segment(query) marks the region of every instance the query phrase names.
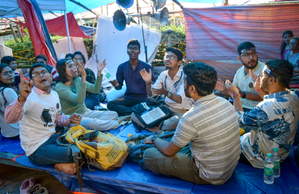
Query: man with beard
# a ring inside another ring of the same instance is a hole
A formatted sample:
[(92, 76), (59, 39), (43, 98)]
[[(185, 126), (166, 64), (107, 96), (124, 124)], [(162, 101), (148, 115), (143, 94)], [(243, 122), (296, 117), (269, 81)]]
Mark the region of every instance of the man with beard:
[(147, 148), (139, 165), (144, 169), (159, 173), (175, 176), (187, 181), (193, 182), (197, 184), (212, 184), (217, 185), (225, 183), (231, 176), (238, 162), (240, 153), (239, 126), (236, 113), (230, 103), (226, 100), (213, 94), (213, 90), (217, 81), (217, 73), (214, 68), (207, 65), (201, 62), (187, 64), (183, 67), (184, 75), (184, 88), (186, 96), (194, 100), (194, 105), (188, 112), (183, 115), (170, 142), (168, 142), (155, 136), (150, 136), (145, 139), (143, 143), (152, 144), (156, 147)]
[[(184, 91), (184, 77), (183, 79), (184, 74), (180, 67), (181, 63), (182, 65), (183, 53), (179, 49), (168, 47), (165, 52), (164, 60), (165, 66), (167, 70), (163, 71), (159, 76), (157, 80), (153, 86), (151, 86), (151, 79), (152, 73), (150, 70), (149, 74), (144, 68), (140, 73), (143, 79), (146, 83), (148, 87), (147, 88), (147, 95), (150, 97), (161, 95), (165, 95), (165, 102), (172, 113), (172, 117), (168, 119), (163, 121), (158, 127), (150, 129), (151, 131), (164, 130), (175, 130), (180, 119), (183, 115), (185, 113), (191, 108), (192, 100), (186, 97)], [(134, 116), (132, 113), (132, 119)]]
[[(254, 44), (250, 42), (243, 42), (238, 46), (237, 51), (239, 55), (238, 58), (240, 62), (244, 65), (240, 68), (239, 68), (234, 77), (233, 84), (237, 87), (238, 87), (240, 95), (241, 95), (241, 100), (244, 112), (245, 111), (249, 111), (255, 107), (262, 99), (259, 95), (255, 90), (253, 86), (253, 82), (251, 77), (249, 73), (249, 69), (250, 70), (255, 74), (257, 75), (261, 73), (264, 67), (264, 64), (259, 61), (258, 60), (258, 52), (257, 52)], [(227, 96), (229, 96), (229, 95), (225, 87), (225, 85), (223, 81), (219, 79), (216, 85), (215, 89), (219, 90)]]
[(255, 168), (264, 168), (264, 160), (268, 152), (272, 154), (273, 148), (278, 148), (278, 154), (281, 160), (284, 161), (290, 152), (296, 132), (299, 115), (299, 100), (296, 94), (288, 89), (293, 72), (293, 68), (292, 64), (285, 60), (276, 59), (266, 62), (263, 70), (259, 77), (250, 72), (254, 85), (255, 89), (264, 100), (249, 112), (244, 113), (240, 99), (238, 88), (228, 81), (226, 82), (227, 90), (234, 99), (234, 107), (238, 114), (240, 126), (246, 130), (250, 130), (250, 132), (245, 134), (241, 137), (241, 161), (245, 163), (250, 163)]
[(116, 75), (116, 80), (110, 81), (110, 83), (114, 86), (116, 90), (120, 90), (122, 88), (124, 80), (127, 88), (124, 97), (119, 99), (108, 102), (107, 107), (110, 110), (116, 111), (119, 116), (129, 115), (133, 112), (132, 107), (137, 104), (141, 103), (145, 101), (147, 97), (147, 91), (148, 85), (150, 85), (152, 81), (156, 81), (154, 77), (151, 77), (151, 81), (147, 86), (140, 74), (140, 70), (145, 69), (148, 71), (153, 68), (148, 64), (139, 60), (138, 57), (140, 53), (140, 44), (138, 40), (133, 39), (128, 42), (127, 47), (127, 52), (129, 56), (129, 61), (123, 63), (118, 67)]

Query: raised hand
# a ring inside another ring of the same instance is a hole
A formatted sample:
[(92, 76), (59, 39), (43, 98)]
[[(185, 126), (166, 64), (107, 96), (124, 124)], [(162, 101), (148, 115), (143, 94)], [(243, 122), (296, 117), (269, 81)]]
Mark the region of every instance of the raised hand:
[(100, 65), (99, 60), (97, 60), (97, 64), (99, 65), (97, 65), (98, 75), (101, 75), (101, 71), (106, 67), (107, 63), (106, 64), (106, 60), (105, 58), (101, 64)]
[(151, 69), (149, 69), (149, 73), (145, 70), (147, 69), (142, 69), (140, 72), (140, 74), (145, 82), (148, 84), (151, 83), (152, 73)]
[(235, 94), (239, 94), (239, 89), (235, 86), (228, 80), (227, 79), (225, 85), (231, 97), (232, 96)]
[(114, 87), (118, 87), (119, 86), (119, 82), (116, 80), (112, 80), (114, 81), (109, 81), (109, 83), (111, 83)]
[(81, 116), (77, 114), (73, 114), (73, 116), (72, 114), (70, 118), (71, 122), (72, 123), (75, 125), (79, 125), (81, 122), (82, 116)]
[(20, 81), (21, 81), (19, 85), (19, 90), (20, 94), (19, 101), (21, 102), (25, 102), (30, 93), (31, 93), (32, 85), (33, 84), (32, 80), (28, 81), (25, 79), (24, 79), (22, 71), (20, 71)]
[(250, 69), (249, 72), (251, 76), (253, 83), (255, 89), (259, 89), (260, 87), (260, 78), (254, 74)]
[(81, 78), (85, 78), (86, 76), (85, 68), (84, 67), (83, 62), (81, 62), (77, 61), (76, 65), (78, 70), (78, 74), (81, 75)]
[(215, 89), (219, 90), (220, 92), (224, 92), (226, 89), (224, 82), (220, 79), (218, 79), (215, 86)]

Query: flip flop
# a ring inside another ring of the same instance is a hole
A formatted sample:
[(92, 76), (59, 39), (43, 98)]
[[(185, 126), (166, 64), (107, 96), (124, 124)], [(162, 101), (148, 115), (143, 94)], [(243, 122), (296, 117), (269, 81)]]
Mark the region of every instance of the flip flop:
[(47, 189), (44, 187), (40, 187), (39, 190), (38, 190), (32, 194), (48, 194), (49, 193)]

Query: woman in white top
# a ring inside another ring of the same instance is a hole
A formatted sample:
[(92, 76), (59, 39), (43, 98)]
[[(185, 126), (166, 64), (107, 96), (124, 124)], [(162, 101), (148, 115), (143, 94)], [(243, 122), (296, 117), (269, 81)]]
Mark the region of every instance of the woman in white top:
[(1, 133), (3, 137), (14, 139), (19, 139), (19, 123), (15, 123), (11, 124), (6, 123), (4, 119), (4, 112), (7, 106), (13, 102), (18, 97), (15, 91), (12, 87), (13, 82), (14, 84), (14, 73), (8, 64), (6, 64), (2, 63), (1, 65), (0, 63), (0, 121)]

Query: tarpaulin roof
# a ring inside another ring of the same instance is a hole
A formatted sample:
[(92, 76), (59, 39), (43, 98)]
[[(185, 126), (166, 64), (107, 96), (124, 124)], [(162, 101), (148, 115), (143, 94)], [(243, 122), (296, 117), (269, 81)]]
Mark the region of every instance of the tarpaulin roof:
[[(42, 12), (53, 11), (53, 12), (57, 12), (66, 10), (66, 12), (72, 12), (75, 14), (86, 11), (86, 9), (74, 3), (69, 0), (36, 0)], [(22, 16), (22, 12), (18, 5), (17, 0), (1, 0), (0, 9), (0, 17), (4, 17), (9, 18), (11, 17)], [(117, 0), (75, 0), (90, 9), (92, 9), (106, 5), (117, 2), (115, 1)], [(179, 2), (198, 3), (214, 4), (215, 3), (221, 2), (223, 0), (179, 0)]]

